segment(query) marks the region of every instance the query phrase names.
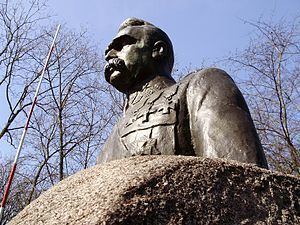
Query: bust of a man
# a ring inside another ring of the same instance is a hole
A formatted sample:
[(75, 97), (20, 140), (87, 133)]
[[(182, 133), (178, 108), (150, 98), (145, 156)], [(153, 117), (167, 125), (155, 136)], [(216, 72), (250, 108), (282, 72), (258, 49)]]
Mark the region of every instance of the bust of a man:
[(124, 93), (127, 98), (123, 117), (118, 121), (98, 157), (98, 164), (113, 160), (138, 155), (150, 155), (154, 154), (173, 155), (187, 155), (214, 158), (222, 158), (236, 160), (240, 162), (251, 163), (267, 168), (265, 156), (247, 106), (243, 97), (234, 82), (227, 73), (219, 69), (211, 68), (195, 72), (187, 76), (177, 84), (171, 76), (174, 60), (174, 56), (172, 44), (167, 34), (157, 27), (145, 21), (133, 18), (129, 18), (122, 23), (117, 35), (109, 45), (105, 53), (106, 64), (104, 73), (106, 80), (118, 90)]

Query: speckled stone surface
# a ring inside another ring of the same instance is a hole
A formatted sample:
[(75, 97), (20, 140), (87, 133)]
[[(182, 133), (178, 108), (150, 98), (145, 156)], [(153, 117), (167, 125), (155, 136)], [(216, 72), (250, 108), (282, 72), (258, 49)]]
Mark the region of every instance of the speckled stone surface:
[(9, 225), (20, 224), (115, 224), (300, 224), (300, 209), (299, 205), (300, 189), (300, 178), (275, 173), (246, 164), (241, 164), (230, 161), (216, 160), (193, 157), (175, 156), (143, 156), (114, 161), (82, 171), (64, 180), (43, 194), (28, 206), (11, 221)]

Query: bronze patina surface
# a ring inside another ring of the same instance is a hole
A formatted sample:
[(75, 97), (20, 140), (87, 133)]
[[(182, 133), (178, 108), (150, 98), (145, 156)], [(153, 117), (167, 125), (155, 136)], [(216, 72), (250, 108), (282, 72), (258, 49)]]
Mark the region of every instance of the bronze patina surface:
[(98, 158), (98, 164), (113, 160), (138, 155), (187, 155), (214, 158), (222, 158), (236, 160), (240, 162), (251, 163), (267, 168), (267, 164), (263, 150), (246, 103), (240, 91), (231, 78), (225, 71), (215, 68), (204, 69), (190, 74), (177, 84), (171, 76), (174, 60), (174, 56), (172, 44), (168, 36), (162, 30), (147, 22), (139, 19), (129, 18), (122, 23), (117, 35), (105, 51), (105, 57), (108, 62), (105, 67), (105, 77), (108, 82), (120, 91), (126, 94), (127, 98), (124, 115), (115, 126), (110, 136), (104, 146)]

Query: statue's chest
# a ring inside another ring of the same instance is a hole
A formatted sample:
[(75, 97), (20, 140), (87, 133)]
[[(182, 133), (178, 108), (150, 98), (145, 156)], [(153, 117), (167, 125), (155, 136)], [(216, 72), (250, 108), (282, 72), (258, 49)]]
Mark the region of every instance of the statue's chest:
[(165, 89), (140, 100), (133, 105), (130, 106), (130, 110), (126, 111), (126, 115), (119, 123), (119, 130), (122, 144), (130, 154), (128, 155), (168, 154), (175, 154), (175, 128), (177, 121), (177, 114), (179, 101), (178, 86), (169, 89)]

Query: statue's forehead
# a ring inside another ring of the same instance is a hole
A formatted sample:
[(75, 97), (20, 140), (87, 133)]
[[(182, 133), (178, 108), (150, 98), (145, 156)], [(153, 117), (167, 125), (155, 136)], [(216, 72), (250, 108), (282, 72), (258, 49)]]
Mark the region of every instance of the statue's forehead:
[(129, 36), (135, 39), (139, 42), (143, 42), (144, 43), (148, 42), (150, 37), (149, 34), (151, 35), (151, 32), (148, 32), (152, 29), (150, 27), (146, 26), (129, 26), (119, 31), (112, 41), (108, 46), (105, 52), (107, 52), (115, 45), (120, 41), (122, 40), (124, 36)]
[(116, 36), (115, 39), (122, 36), (127, 35), (137, 39), (139, 39), (143, 37), (147, 28), (139, 26), (134, 26), (130, 27), (127, 27), (119, 31)]

